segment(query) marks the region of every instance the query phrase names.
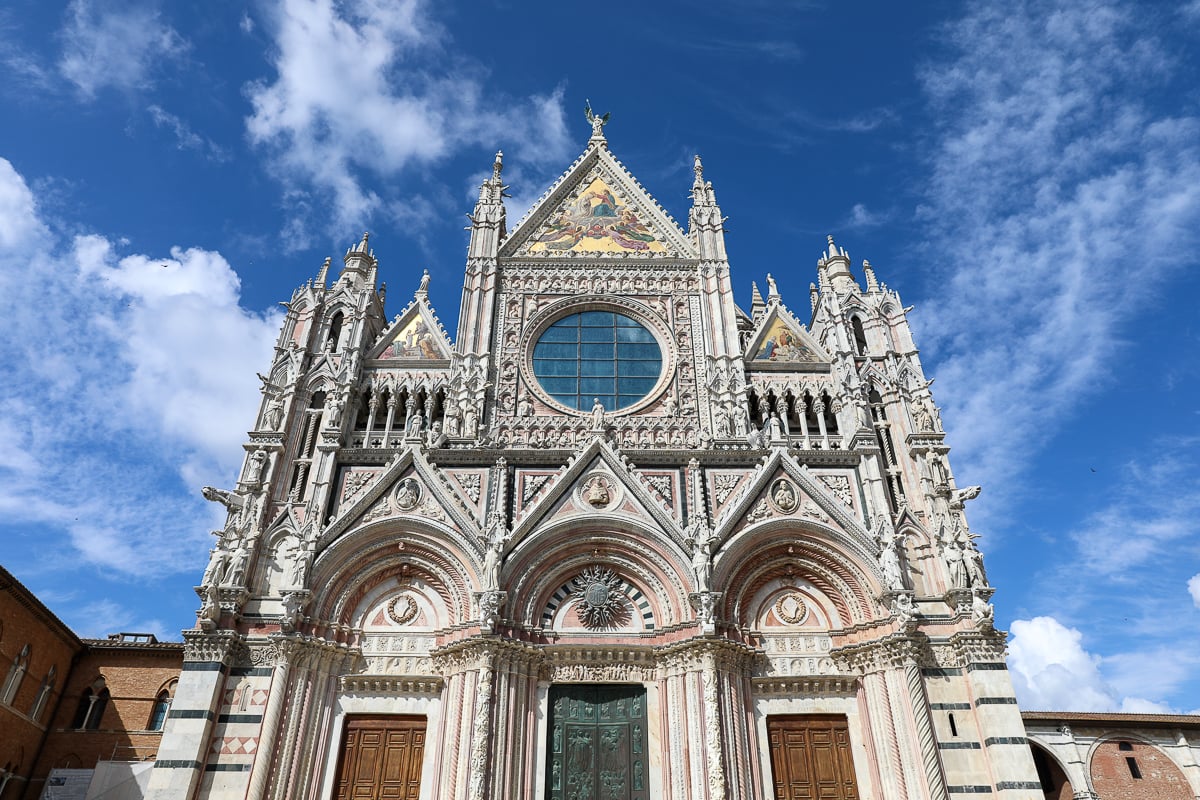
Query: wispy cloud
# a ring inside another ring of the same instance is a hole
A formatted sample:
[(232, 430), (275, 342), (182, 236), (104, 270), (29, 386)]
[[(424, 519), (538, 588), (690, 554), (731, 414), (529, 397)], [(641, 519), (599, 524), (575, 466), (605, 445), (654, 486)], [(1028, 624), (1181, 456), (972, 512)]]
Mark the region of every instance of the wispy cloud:
[[(116, 573), (165, 574), (194, 567), (207, 544), (203, 526), (217, 514), (195, 491), (203, 483), (227, 483), (236, 472), (239, 446), (257, 404), (254, 373), (270, 361), (278, 318), (275, 311), (253, 312), (240, 307), (238, 276), (219, 253), (193, 248), (175, 248), (163, 257), (119, 253), (119, 245), (95, 234), (61, 242), (39, 214), (32, 190), (10, 163), (0, 158), (0, 289), (10, 304), (0, 343), (8, 377), (0, 396), (0, 513), (9, 543), (15, 545), (36, 530), (44, 568), (66, 570), (88, 564)], [(39, 252), (36, 281), (30, 278), (30, 252)]]
[[(407, 168), (441, 160), (465, 145), (504, 146), (507, 155), (535, 166), (560, 165), (569, 150), (560, 87), (548, 94), (516, 99), (484, 88), (483, 68), (462, 58), (449, 58), (447, 35), (431, 21), (423, 4), (414, 0), (354, 0), (336, 5), (328, 0), (289, 0), (276, 9), (267, 26), (273, 39), (275, 78), (246, 87), (253, 111), (246, 121), (249, 138), (270, 155), (274, 170), (288, 192), (312, 188), (315, 195), (332, 198), (314, 211), (328, 217), (331, 231), (360, 226), (402, 195), (394, 179)], [(388, 176), (391, 194), (370, 188), (373, 176)]]
[(87, 98), (93, 98), (101, 89), (110, 88), (122, 91), (147, 89), (165, 66), (185, 55), (189, 46), (181, 35), (163, 21), (154, 7), (141, 3), (112, 2), (108, 0), (73, 0), (67, 11), (65, 24), (60, 32), (62, 50), (58, 65), (59, 72)]
[[(1171, 81), (1177, 68), (1134, 3), (1024, 3), (977, 7), (943, 31), (951, 55), (927, 66), (921, 79), (938, 123), (930, 142), (931, 179), (922, 216), (928, 235), (921, 261), (931, 266), (937, 287), (923, 305), (937, 312), (916, 317), (921, 342), (931, 351), (956, 449), (959, 475), (995, 486), (1020, 474), (1066, 413), (1107, 378), (1108, 360), (1118, 355), (1122, 329), (1163, 289), (1166, 278), (1192, 258), (1200, 229), (1200, 120), (1189, 112), (1148, 106), (1145, 96)], [(976, 515), (982, 520), (1001, 492), (990, 492), (980, 502)]]
[(182, 118), (165, 110), (158, 105), (152, 104), (147, 108), (147, 112), (157, 128), (166, 130), (174, 136), (177, 148), (195, 151), (213, 161), (227, 161), (230, 155), (221, 147), (211, 140), (198, 134)]

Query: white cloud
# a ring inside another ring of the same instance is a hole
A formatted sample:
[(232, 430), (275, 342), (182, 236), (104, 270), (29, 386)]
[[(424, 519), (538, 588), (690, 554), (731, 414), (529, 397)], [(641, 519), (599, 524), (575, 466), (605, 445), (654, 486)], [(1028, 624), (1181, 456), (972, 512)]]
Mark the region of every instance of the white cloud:
[(162, 22), (154, 9), (142, 3), (110, 2), (106, 0), (73, 0), (68, 9), (65, 25), (61, 31), (62, 51), (58, 64), (59, 72), (85, 96), (91, 98), (104, 88), (132, 91), (148, 88), (163, 65), (181, 57), (188, 49), (187, 43), (173, 28)]
[(174, 135), (178, 149), (196, 151), (215, 161), (223, 161), (228, 159), (228, 154), (221, 147), (211, 140), (196, 133), (182, 118), (165, 110), (156, 104), (148, 106), (147, 111), (155, 125), (160, 129), (166, 129)]
[[(231, 481), (245, 430), (252, 425), (257, 399), (255, 372), (270, 362), (278, 312), (255, 313), (241, 308), (238, 276), (218, 252), (174, 247), (167, 258), (120, 254), (112, 241), (96, 235), (78, 237), (67, 247), (57, 244), (37, 215), (27, 183), (6, 160), (0, 159), (0, 198), (4, 198), (4, 236), (0, 243), (0, 288), (9, 304), (0, 346), (8, 377), (0, 394), (0, 512), (14, 544), (27, 530), (38, 529), (45, 566), (78, 566), (78, 559), (116, 572), (149, 574), (194, 568), (207, 544), (203, 526), (218, 516), (214, 507), (198, 498), (198, 485)], [(37, 280), (30, 279), (30, 253), (36, 253)]]
[[(914, 321), (933, 359), (957, 452), (959, 475), (994, 486), (1018, 475), (1065, 414), (1106, 379), (1111, 359), (1119, 355), (1122, 327), (1162, 290), (1167, 277), (1193, 257), (1200, 228), (1200, 119), (1149, 106), (1144, 97), (1170, 79), (1175, 69), (1134, 5), (1115, 3), (1082, 5), (1060, 2), (972, 7), (971, 13), (944, 30), (956, 58), (928, 66), (921, 79), (940, 124), (933, 139), (928, 205), (922, 211), (930, 232), (922, 260), (934, 269), (938, 285)], [(978, 503), (977, 517), (988, 509), (1005, 492), (990, 492)]]
[[(562, 88), (548, 95), (517, 99), (484, 90), (482, 68), (461, 58), (449, 59), (444, 34), (426, 17), (424, 5), (414, 0), (354, 0), (336, 5), (329, 0), (289, 0), (277, 8), (268, 25), (274, 41), (275, 80), (249, 85), (247, 93), (255, 111), (246, 121), (250, 141), (267, 149), (287, 192), (312, 187), (317, 195), (332, 194), (330, 227), (341, 231), (360, 226), (399, 197), (394, 178), (407, 167), (443, 159), (462, 145), (502, 146), (509, 154), (533, 164), (559, 164), (566, 156), (568, 143), (562, 109)], [(372, 176), (389, 176), (393, 190), (371, 189)]]
[[(1083, 636), (1079, 630), (1065, 626), (1052, 616), (1040, 616), (1027, 620), (1016, 620), (1012, 623), (1009, 647), (1008, 664), (1015, 692), (1021, 707), (1027, 710), (1053, 710), (1094, 712), (1117, 711), (1128, 713), (1176, 713), (1169, 705), (1140, 697), (1122, 694), (1122, 688), (1157, 689), (1145, 680), (1120, 688), (1102, 673), (1102, 666), (1107, 660), (1088, 652), (1082, 645)], [(1129, 660), (1142, 666), (1144, 671), (1144, 656), (1139, 654)]]
[(1188, 591), (1193, 601), (1197, 608), (1200, 608), (1200, 572), (1190, 578), (1187, 584)]

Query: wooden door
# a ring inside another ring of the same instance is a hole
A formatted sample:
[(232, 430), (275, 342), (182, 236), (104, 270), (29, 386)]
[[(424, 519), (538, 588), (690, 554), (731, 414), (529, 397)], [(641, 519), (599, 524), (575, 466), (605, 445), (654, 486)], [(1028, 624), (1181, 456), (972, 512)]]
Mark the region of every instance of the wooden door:
[(645, 690), (643, 686), (563, 684), (550, 687), (550, 715), (549, 756), (547, 760), (547, 800), (649, 800), (646, 743), (646, 713)]
[(352, 716), (347, 719), (334, 797), (338, 800), (419, 800), (420, 779), (426, 732), (426, 719), (421, 716)]
[(837, 715), (788, 715), (767, 717), (767, 725), (776, 800), (857, 800), (859, 796), (857, 791), (846, 717)]

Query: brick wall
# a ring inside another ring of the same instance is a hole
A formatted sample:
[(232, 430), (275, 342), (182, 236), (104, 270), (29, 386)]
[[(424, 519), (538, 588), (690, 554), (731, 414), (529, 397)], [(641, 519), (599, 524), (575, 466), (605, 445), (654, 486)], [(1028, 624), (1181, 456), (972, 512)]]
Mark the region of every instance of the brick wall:
[[(1155, 746), (1132, 739), (1120, 740), (1106, 740), (1097, 745), (1092, 755), (1090, 768), (1094, 789), (1103, 800), (1194, 800), (1194, 796), (1184, 775), (1164, 753)], [(1140, 778), (1135, 777), (1130, 768), (1129, 758), (1133, 758)], [(1129, 748), (1122, 750), (1122, 743)]]
[[(134, 644), (101, 640), (84, 640), (85, 649), (64, 689), (65, 697), (59, 708), (34, 772), (30, 797), (35, 797), (49, 771), (54, 768), (94, 768), (99, 760), (137, 761), (154, 759), (161, 739), (161, 731), (147, 730), (157, 694), (177, 680), (182, 666), (182, 643)], [(81, 696), (101, 678), (111, 695), (96, 730), (77, 730), (73, 727)]]
[[(14, 661), (25, 646), (29, 646), (28, 666), (15, 696), (10, 704), (0, 703), (0, 769), (11, 773), (4, 789), (0, 793), (0, 800), (15, 800), (24, 792), (49, 723), (60, 697), (64, 683), (70, 678), (73, 660), (82, 649), (80, 640), (7, 571), (0, 567), (0, 691)], [(47, 698), (37, 722), (30, 717), (41, 686), (52, 666), (56, 673), (54, 692)]]

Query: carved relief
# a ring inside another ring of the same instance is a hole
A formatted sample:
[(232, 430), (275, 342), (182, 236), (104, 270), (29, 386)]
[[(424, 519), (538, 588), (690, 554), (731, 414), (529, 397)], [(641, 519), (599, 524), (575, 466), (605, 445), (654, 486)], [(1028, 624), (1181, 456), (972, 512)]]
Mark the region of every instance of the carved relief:
[(718, 506), (723, 505), (729, 498), (733, 492), (742, 476), (737, 474), (728, 474), (724, 475), (716, 475), (713, 479), (713, 496)]
[(410, 477), (401, 481), (397, 489), (395, 496), (396, 505), (403, 511), (410, 511), (416, 507), (422, 496), (422, 488), (419, 482), (415, 479)]
[(798, 625), (808, 616), (808, 607), (798, 593), (791, 592), (780, 597), (774, 605), (774, 611), (777, 618), (788, 625)]
[(845, 476), (820, 476), (820, 480), (830, 491), (833, 496), (849, 507), (853, 506), (851, 487), (849, 478)]
[(785, 514), (792, 513), (800, 505), (796, 488), (790, 480), (780, 478), (772, 484), (769, 495), (772, 502), (777, 509)]
[(410, 622), (417, 616), (419, 609), (417, 602), (409, 594), (399, 594), (389, 602), (387, 608), (387, 617), (397, 625), (404, 625)]
[(606, 509), (615, 505), (618, 499), (618, 488), (615, 482), (605, 474), (597, 473), (586, 479), (581, 486), (578, 493), (579, 499), (586, 505), (596, 509)]
[(620, 591), (620, 580), (612, 570), (597, 566), (586, 568), (572, 583), (573, 589), (572, 596), (576, 603), (576, 612), (582, 624), (588, 628), (599, 629), (615, 627), (625, 622), (630, 615), (627, 600)]

